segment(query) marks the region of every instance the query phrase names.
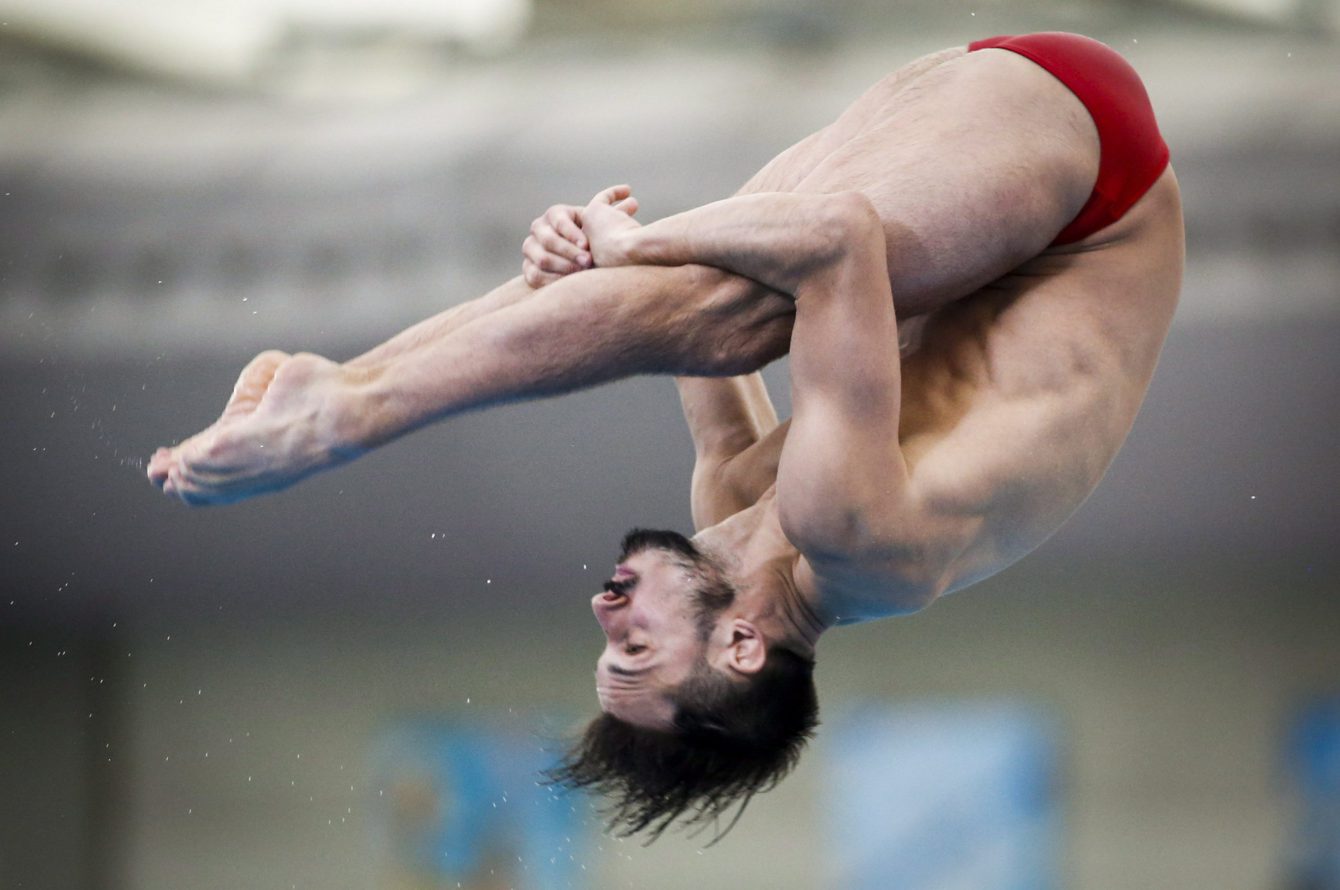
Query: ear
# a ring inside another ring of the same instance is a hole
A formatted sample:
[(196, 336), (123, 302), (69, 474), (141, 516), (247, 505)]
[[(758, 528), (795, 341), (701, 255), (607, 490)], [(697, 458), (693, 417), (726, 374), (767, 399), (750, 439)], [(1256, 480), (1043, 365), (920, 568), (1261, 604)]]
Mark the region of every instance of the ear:
[(736, 618), (731, 621), (730, 626), (731, 640), (726, 650), (727, 665), (729, 669), (739, 673), (751, 675), (760, 671), (766, 660), (766, 643), (754, 624), (744, 619)]

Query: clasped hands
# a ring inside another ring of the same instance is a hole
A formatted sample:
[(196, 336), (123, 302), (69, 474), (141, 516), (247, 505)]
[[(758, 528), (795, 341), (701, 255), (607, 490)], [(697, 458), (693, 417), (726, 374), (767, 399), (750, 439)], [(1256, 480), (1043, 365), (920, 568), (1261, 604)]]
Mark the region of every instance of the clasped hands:
[(616, 185), (602, 190), (584, 206), (561, 204), (552, 206), (532, 223), (530, 233), (523, 243), (523, 277), (530, 287), (538, 289), (567, 275), (592, 268), (622, 265), (626, 262), (623, 239), (628, 231), (640, 227), (633, 218), (638, 209), (638, 202), (627, 185)]

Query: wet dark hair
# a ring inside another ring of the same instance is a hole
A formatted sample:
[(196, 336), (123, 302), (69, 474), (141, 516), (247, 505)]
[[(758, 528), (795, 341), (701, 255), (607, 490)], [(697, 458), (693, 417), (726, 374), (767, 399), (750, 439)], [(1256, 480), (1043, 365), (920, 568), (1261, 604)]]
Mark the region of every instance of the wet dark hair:
[[(604, 713), (593, 720), (562, 762), (545, 774), (550, 783), (593, 790), (607, 797), (608, 828), (626, 837), (649, 828), (651, 843), (678, 819), (683, 826), (708, 826), (738, 805), (731, 822), (713, 838), (713, 844), (733, 827), (754, 794), (772, 789), (792, 770), (818, 723), (818, 701), (813, 679), (813, 660), (779, 646), (769, 647), (763, 668), (746, 680), (736, 680), (710, 668), (703, 660), (671, 696), (675, 709), (673, 731), (646, 729)], [(695, 581), (695, 598), (699, 605), (699, 629), (705, 640), (718, 613), (733, 600), (734, 592), (715, 564), (682, 534), (635, 529), (624, 539), (623, 558), (651, 546), (681, 557)]]
[(594, 719), (564, 760), (545, 775), (550, 782), (571, 788), (588, 788), (605, 796), (609, 802), (603, 811), (610, 830), (625, 836), (650, 828), (652, 843), (678, 818), (683, 826), (710, 825), (738, 804), (736, 815), (713, 839), (713, 843), (731, 829), (754, 794), (771, 790), (794, 768), (817, 723), (818, 704), (813, 679), (813, 661), (783, 648), (770, 647), (764, 667), (747, 682), (736, 682), (703, 665), (673, 696), (677, 709), (671, 733), (635, 726), (606, 713)]

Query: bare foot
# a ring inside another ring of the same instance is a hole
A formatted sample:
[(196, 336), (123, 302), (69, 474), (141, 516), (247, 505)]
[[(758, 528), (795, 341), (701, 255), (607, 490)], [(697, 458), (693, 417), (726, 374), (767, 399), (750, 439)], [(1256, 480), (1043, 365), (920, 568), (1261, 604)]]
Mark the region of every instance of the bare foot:
[(318, 471), (353, 459), (364, 451), (356, 432), (358, 416), (354, 409), (349, 374), (342, 366), (316, 355), (271, 351), (260, 354), (244, 369), (220, 418), (211, 426), (174, 447), (161, 448), (149, 459), (148, 479), (167, 494), (192, 505), (229, 503), (286, 487)]

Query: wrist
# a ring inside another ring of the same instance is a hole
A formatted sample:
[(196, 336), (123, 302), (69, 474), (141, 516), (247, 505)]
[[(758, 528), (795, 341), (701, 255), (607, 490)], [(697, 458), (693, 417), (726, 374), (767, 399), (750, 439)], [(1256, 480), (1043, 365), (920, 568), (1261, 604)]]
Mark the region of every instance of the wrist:
[(658, 259), (657, 241), (654, 230), (649, 233), (647, 226), (640, 226), (623, 230), (617, 234), (617, 244), (622, 260), (621, 265), (661, 265)]

